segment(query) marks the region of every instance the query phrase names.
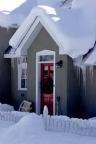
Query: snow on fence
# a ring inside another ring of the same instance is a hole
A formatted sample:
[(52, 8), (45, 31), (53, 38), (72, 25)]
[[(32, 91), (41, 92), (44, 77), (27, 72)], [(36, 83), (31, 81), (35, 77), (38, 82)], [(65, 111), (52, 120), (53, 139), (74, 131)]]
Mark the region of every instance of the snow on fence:
[(48, 113), (47, 107), (45, 107), (43, 113), (44, 121), (44, 125), (46, 130), (54, 131), (71, 133), (87, 136), (96, 136), (96, 120), (92, 120), (88, 119), (90, 120), (84, 119), (86, 120), (74, 118), (70, 118), (66, 116), (49, 116)]
[(7, 121), (11, 121), (16, 123), (17, 122), (24, 116), (22, 115), (21, 115), (15, 112), (4, 112), (0, 111), (0, 120)]

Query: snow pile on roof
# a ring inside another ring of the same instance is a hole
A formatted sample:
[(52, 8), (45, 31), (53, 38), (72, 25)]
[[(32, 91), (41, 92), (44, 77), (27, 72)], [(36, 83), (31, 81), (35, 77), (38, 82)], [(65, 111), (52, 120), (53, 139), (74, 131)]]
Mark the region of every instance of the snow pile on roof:
[[(34, 143), (35, 144), (36, 141), (40, 140), (40, 135), (42, 135), (43, 130), (44, 132), (43, 122), (40, 116), (38, 116), (35, 114), (31, 114), (29, 115), (24, 117), (16, 124), (10, 127), (6, 131), (4, 134), (4, 137), (1, 139), (0, 140), (1, 142), (2, 140), (2, 144), (10, 144), (10, 141), (13, 144), (23, 144), (21, 143), (26, 144)], [(5, 138), (6, 136), (6, 140)]]
[(85, 63), (87, 65), (96, 65), (96, 46), (95, 46), (94, 50), (93, 50), (86, 60)]
[[(39, 21), (43, 24), (51, 35), (54, 40), (55, 40), (59, 47), (59, 53), (62, 54), (67, 54), (73, 58), (76, 58), (81, 56), (85, 54), (93, 47), (96, 37), (96, 27), (95, 29), (96, 23), (96, 1), (94, 0), (90, 1), (88, 0), (73, 0), (71, 9), (67, 9), (64, 7), (59, 5), (60, 0), (49, 1), (47, 0), (44, 3), (44, 0), (40, 0), (43, 2), (38, 5), (37, 8), (33, 9), (29, 15), (19, 29), (12, 38), (9, 43), (13, 48), (17, 49), (20, 45), (24, 39), (34, 22), (37, 17), (42, 21)], [(51, 28), (50, 26), (51, 24)]]
[(5, 27), (9, 27), (13, 26), (12, 27), (16, 26), (16, 27), (20, 25), (21, 25), (21, 24), (29, 13), (31, 9), (35, 6), (36, 6), (37, 2), (36, 0), (6, 0), (8, 1), (4, 0), (3, 1), (1, 0), (0, 1), (0, 26)]
[(3, 1), (1, 0), (0, 1), (0, 26), (5, 27), (16, 27), (21, 25), (21, 24), (24, 20), (28, 14), (29, 14), (33, 7), (34, 7), (40, 4), (48, 5), (52, 4), (51, 5), (55, 3), (58, 7), (59, 6), (62, 0), (6, 0), (8, 1), (4, 0)]
[(66, 7), (66, 8), (70, 7), (73, 1), (74, 0), (52, 0), (54, 1), (50, 0), (37, 0), (37, 4), (40, 5), (45, 5), (53, 7), (55, 6), (56, 7), (60, 7), (58, 6), (62, 7)]

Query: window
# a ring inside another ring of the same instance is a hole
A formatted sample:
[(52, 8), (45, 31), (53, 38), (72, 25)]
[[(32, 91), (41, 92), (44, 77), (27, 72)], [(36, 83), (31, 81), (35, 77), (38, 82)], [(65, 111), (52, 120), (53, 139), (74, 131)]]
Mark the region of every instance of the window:
[(40, 56), (40, 60), (38, 60), (42, 62), (43, 61), (53, 61), (54, 60), (54, 56), (52, 55), (42, 55), (44, 56)]
[(25, 57), (20, 57), (22, 58), (18, 58), (18, 90), (27, 90), (27, 58)]

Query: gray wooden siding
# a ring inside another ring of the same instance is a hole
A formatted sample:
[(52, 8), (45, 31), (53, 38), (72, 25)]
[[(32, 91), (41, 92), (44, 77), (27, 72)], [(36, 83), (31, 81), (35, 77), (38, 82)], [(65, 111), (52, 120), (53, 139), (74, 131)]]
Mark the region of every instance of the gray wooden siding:
[(93, 69), (92, 71), (92, 67), (88, 66), (86, 68), (86, 72), (84, 76), (85, 78), (84, 82), (85, 80), (85, 82), (82, 83), (83, 88), (82, 92), (83, 98), (82, 97), (83, 111), (83, 116), (86, 118), (92, 117), (96, 117), (96, 66), (93, 67)]
[(18, 59), (15, 58), (11, 59), (11, 99), (12, 103), (17, 111), (19, 107), (21, 102), (23, 101), (21, 100), (27, 99), (27, 91), (24, 91), (18, 90), (18, 65), (17, 60)]
[(11, 28), (7, 29), (2, 27), (0, 27), (0, 102), (6, 103), (10, 103), (11, 91), (11, 66), (10, 59), (4, 59), (4, 55), (3, 55), (5, 50), (8, 46), (9, 40), (12, 36), (16, 30), (15, 28)]
[[(59, 55), (59, 49), (57, 45), (51, 37), (43, 27), (42, 29), (34, 41), (31, 46), (28, 50), (27, 56), (28, 58), (28, 88), (27, 92), (22, 91), (18, 91), (18, 82), (17, 63), (16, 59), (13, 59), (11, 62), (11, 76), (12, 82), (11, 80), (12, 95), (12, 99), (15, 104), (16, 109), (17, 108), (22, 100), (25, 99), (26, 99), (33, 102), (34, 111), (35, 111), (36, 103), (36, 52), (38, 52), (42, 50), (51, 50), (56, 52), (56, 62), (58, 62), (60, 60), (64, 61), (63, 62), (63, 67), (61, 68), (55, 68), (56, 76), (56, 82), (55, 88), (56, 86), (55, 96), (60, 96), (61, 98), (61, 114), (71, 115), (75, 113), (77, 106), (78, 92), (79, 94), (77, 83), (74, 82), (78, 82), (77, 81), (75, 77), (74, 67), (72, 61), (73, 60), (66, 55)], [(69, 106), (72, 109), (70, 110), (69, 111)], [(23, 93), (23, 98), (22, 96)]]

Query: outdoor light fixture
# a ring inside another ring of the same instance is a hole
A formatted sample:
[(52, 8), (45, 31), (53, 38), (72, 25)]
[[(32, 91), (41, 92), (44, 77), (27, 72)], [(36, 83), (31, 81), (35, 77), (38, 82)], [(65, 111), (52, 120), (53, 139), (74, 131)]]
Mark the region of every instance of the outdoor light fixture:
[(56, 65), (57, 68), (62, 68), (63, 66), (63, 61), (61, 60), (57, 62)]

